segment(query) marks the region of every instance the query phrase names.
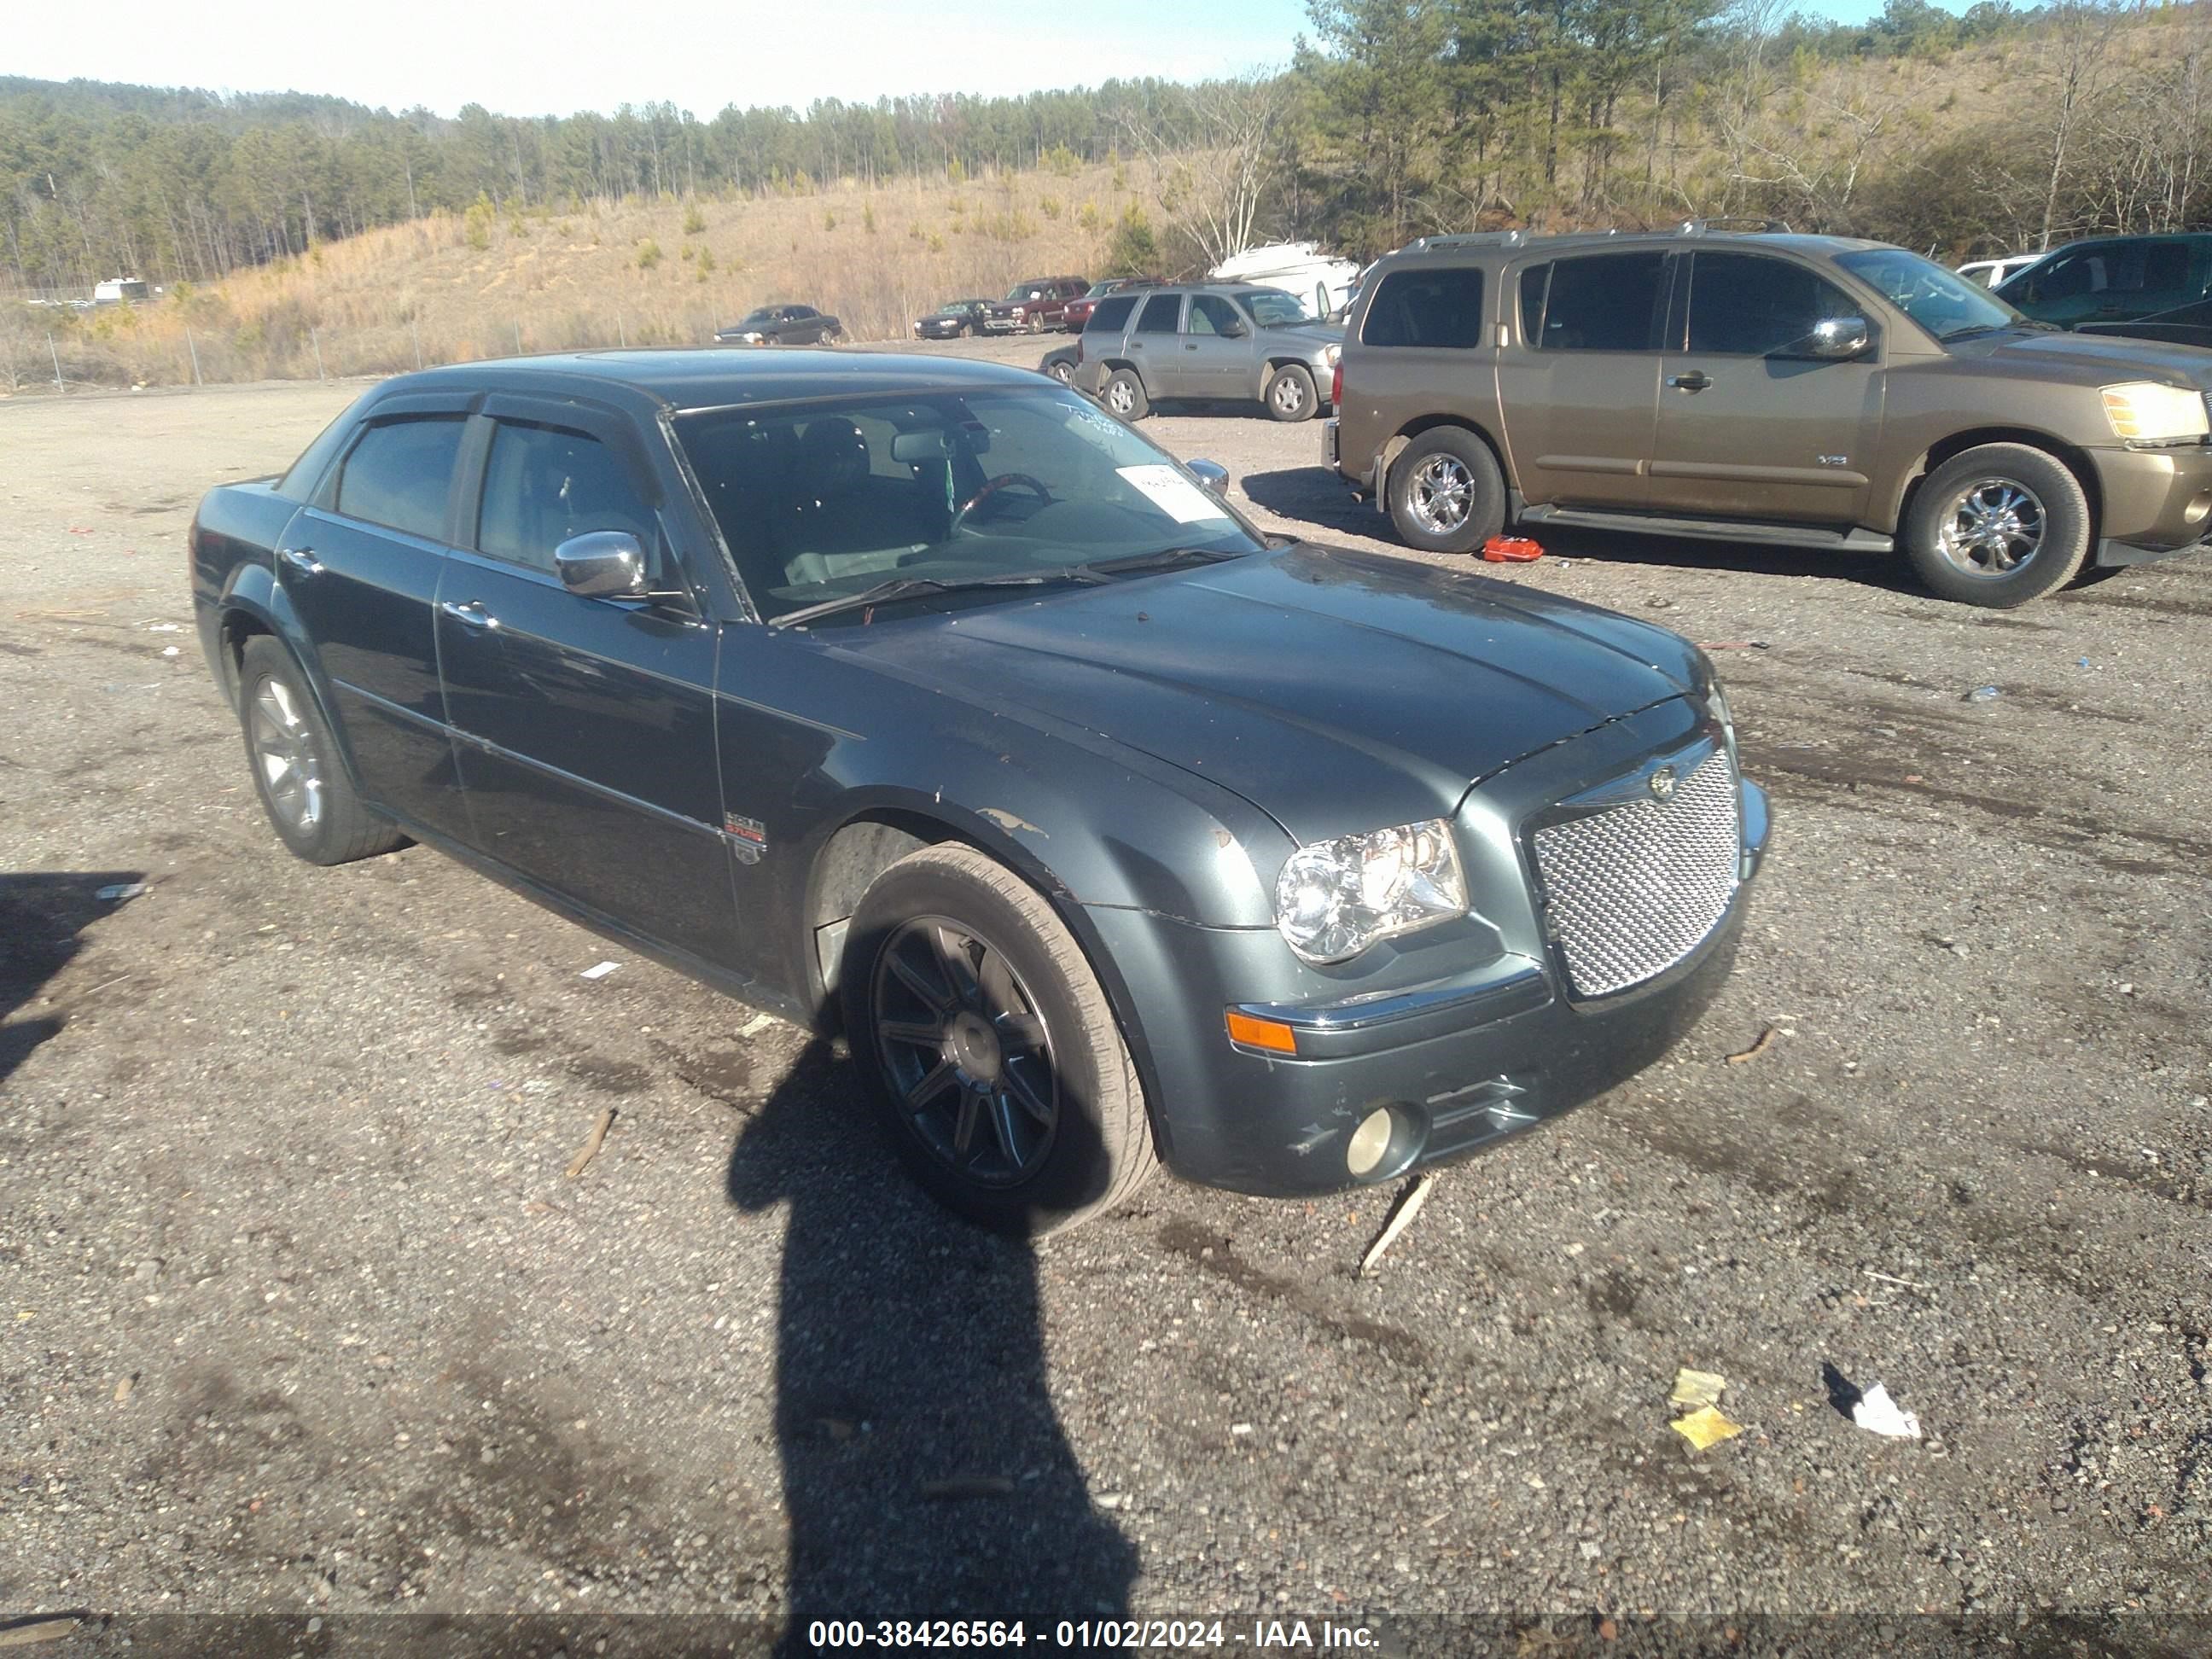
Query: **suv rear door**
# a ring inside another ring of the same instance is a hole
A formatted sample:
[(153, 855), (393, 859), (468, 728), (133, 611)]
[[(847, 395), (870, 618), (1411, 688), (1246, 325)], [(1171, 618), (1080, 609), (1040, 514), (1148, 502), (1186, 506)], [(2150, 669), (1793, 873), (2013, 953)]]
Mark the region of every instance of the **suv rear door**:
[(1669, 260), (1664, 249), (1651, 248), (1565, 255), (1522, 266), (1510, 289), (1517, 344), (1498, 355), (1498, 385), (1516, 480), (1528, 502), (1620, 508), (1645, 505), (1658, 396), (1661, 329), (1668, 310)]
[(1686, 314), (1678, 302), (1668, 332), (1684, 347), (1664, 355), (1649, 501), (1655, 509), (1688, 516), (1850, 525), (1858, 522), (1882, 412), (1881, 341), (1877, 332), (1869, 353), (1846, 362), (1817, 360), (1803, 348), (1816, 323), (1830, 318), (1867, 317), (1870, 308), (1808, 264), (1764, 252), (1702, 249), (1678, 257), (1677, 293), (1686, 291)]
[(1172, 398), (1205, 394), (1185, 389), (1193, 377), (1185, 374), (1178, 361), (1180, 355), (1179, 319), (1184, 295), (1177, 290), (1146, 295), (1137, 313), (1125, 347), (1137, 365), (1149, 398)]

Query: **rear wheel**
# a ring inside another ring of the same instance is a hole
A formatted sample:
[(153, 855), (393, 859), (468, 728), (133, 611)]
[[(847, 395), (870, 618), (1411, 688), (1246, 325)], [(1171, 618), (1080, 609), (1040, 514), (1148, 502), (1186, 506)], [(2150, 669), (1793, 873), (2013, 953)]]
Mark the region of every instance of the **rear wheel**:
[(2022, 444), (1989, 444), (1968, 450), (1936, 467), (1918, 487), (1905, 525), (1905, 551), (1922, 580), (1942, 597), (1990, 608), (2016, 607), (2063, 586), (2079, 574), (2092, 549), (2092, 517), (2086, 493), (2075, 475), (2054, 455)]
[(1048, 366), (1045, 372), (1051, 377), (1064, 386), (1072, 384), (1074, 377), (1074, 365), (1064, 358), (1052, 361)]
[(1461, 428), (1437, 428), (1413, 440), (1389, 466), (1387, 486), (1388, 507), (1395, 526), (1408, 544), (1431, 552), (1471, 553), (1503, 529), (1505, 517), (1504, 483), (1494, 456), (1480, 438)]
[(855, 1062), (871, 1081), (885, 1125), (905, 1164), (923, 1187), (954, 1212), (998, 1231), (1036, 1235), (1073, 1224), (1129, 1199), (1157, 1168), (1141, 1088), (1105, 996), (1074, 939), (1043, 898), (1012, 872), (969, 847), (930, 847), (892, 866), (870, 887), (852, 921), (840, 979), (844, 1024)]
[(256, 789), (270, 822), (289, 850), (306, 861), (326, 866), (382, 854), (404, 844), (405, 837), (395, 826), (368, 810), (356, 793), (336, 746), (292, 656), (276, 638), (261, 635), (247, 641), (241, 659), (240, 716)]
[(1300, 364), (1288, 364), (1279, 367), (1268, 381), (1262, 396), (1268, 412), (1275, 420), (1289, 422), (1302, 422), (1311, 418), (1318, 408), (1318, 397), (1311, 373)]
[(1102, 389), (1101, 398), (1108, 410), (1124, 421), (1133, 422), (1145, 418), (1150, 410), (1149, 400), (1140, 378), (1132, 370), (1124, 368), (1114, 371)]

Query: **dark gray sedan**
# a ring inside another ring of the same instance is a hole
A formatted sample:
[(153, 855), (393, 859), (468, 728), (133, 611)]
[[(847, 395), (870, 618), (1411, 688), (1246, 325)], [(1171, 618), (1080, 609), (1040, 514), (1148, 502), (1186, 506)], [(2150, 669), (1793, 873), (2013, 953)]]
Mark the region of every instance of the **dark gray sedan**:
[(1645, 623), (1506, 583), (1263, 536), (1228, 503), (1219, 468), (1181, 464), (1079, 395), (1022, 369), (933, 356), (633, 352), (472, 363), (396, 378), (368, 392), (280, 478), (217, 486), (189, 533), (198, 627), (275, 833), (300, 858), (330, 865), (423, 842), (739, 1000), (851, 1041), (854, 1074), (912, 1170), (946, 1204), (990, 1225), (1038, 1231), (1126, 1200), (1161, 1162), (1188, 1179), (1259, 1194), (1326, 1194), (1476, 1152), (1591, 1098), (1661, 1055), (1724, 979), (1768, 832), (1765, 794), (1740, 775), (1729, 708), (1696, 647)]
[(833, 344), (843, 336), (840, 319), (800, 303), (759, 307), (738, 322), (717, 331), (716, 343), (726, 345), (781, 345)]

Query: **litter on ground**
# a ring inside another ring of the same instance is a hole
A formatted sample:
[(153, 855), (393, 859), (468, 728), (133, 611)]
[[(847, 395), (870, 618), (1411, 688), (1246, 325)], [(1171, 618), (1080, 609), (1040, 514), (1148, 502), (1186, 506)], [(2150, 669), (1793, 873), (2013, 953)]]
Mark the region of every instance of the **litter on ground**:
[(1858, 1427), (1889, 1437), (1919, 1440), (1923, 1437), (1917, 1414), (1900, 1409), (1887, 1393), (1884, 1384), (1878, 1382), (1864, 1391), (1851, 1410), (1852, 1419)]

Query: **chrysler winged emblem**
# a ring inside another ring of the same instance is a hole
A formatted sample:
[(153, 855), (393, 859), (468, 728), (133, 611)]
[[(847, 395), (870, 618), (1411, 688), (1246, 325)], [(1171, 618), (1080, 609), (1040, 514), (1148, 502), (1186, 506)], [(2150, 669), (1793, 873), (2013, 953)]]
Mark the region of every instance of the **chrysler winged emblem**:
[(1674, 765), (1663, 765), (1653, 770), (1647, 781), (1650, 792), (1654, 799), (1662, 805), (1671, 801), (1676, 792), (1678, 785), (1678, 772)]

